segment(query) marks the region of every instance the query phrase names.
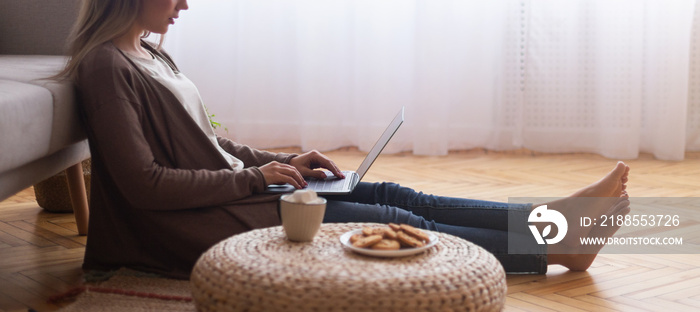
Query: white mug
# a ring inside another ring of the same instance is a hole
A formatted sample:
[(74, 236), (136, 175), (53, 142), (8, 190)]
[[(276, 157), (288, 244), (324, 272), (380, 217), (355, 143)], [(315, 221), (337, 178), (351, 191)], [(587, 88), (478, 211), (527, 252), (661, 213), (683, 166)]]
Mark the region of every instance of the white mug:
[(280, 212), (283, 228), (289, 240), (301, 242), (311, 242), (319, 229), (323, 219), (327, 202), (325, 198), (319, 197), (320, 203), (311, 203), (311, 204), (292, 202), (287, 199), (292, 194), (287, 194), (280, 197)]

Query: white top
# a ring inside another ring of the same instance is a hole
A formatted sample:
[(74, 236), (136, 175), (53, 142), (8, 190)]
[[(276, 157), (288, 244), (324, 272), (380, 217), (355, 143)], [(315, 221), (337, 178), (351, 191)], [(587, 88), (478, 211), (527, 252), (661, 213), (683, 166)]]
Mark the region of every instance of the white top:
[(202, 130), (233, 169), (243, 169), (244, 165), (242, 161), (225, 151), (219, 144), (206, 112), (205, 108), (197, 88), (185, 75), (180, 72), (174, 72), (168, 64), (162, 59), (154, 55), (149, 50), (152, 59), (147, 59), (135, 56), (125, 53), (128, 57), (141, 67), (141, 69), (166, 87), (173, 93), (189, 114)]

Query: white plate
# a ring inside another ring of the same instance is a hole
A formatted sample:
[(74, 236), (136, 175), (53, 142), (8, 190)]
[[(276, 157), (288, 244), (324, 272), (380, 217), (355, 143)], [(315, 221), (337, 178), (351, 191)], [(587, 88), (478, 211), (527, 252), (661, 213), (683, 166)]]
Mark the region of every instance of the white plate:
[(428, 249), (436, 245), (438, 241), (438, 236), (433, 233), (428, 231), (423, 231), (429, 235), (430, 242), (426, 246), (415, 248), (404, 248), (397, 250), (377, 250), (366, 248), (361, 248), (353, 246), (349, 241), (350, 237), (355, 234), (359, 234), (363, 231), (360, 229), (344, 233), (340, 237), (340, 241), (343, 246), (355, 252), (366, 255), (378, 257), (400, 257), (407, 256), (423, 252)]

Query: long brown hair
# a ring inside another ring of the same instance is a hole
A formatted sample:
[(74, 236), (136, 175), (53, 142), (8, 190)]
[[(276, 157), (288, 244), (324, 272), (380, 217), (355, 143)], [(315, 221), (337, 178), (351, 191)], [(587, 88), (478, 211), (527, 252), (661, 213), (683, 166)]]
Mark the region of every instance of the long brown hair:
[[(130, 28), (136, 19), (141, 6), (142, 1), (150, 1), (148, 0), (83, 0), (81, 9), (76, 23), (69, 38), (69, 46), (68, 53), (70, 58), (64, 69), (53, 78), (64, 79), (66, 78), (75, 79), (77, 74), (77, 68), (86, 55), (94, 48), (119, 36), (126, 33)], [(141, 37), (145, 37), (150, 34), (146, 31)], [(163, 38), (161, 35), (159, 49), (162, 44)]]

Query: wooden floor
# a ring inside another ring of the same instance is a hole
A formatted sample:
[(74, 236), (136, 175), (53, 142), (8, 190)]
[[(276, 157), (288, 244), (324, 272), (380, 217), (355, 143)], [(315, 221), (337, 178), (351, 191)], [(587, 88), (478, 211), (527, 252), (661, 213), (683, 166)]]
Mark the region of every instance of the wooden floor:
[[(685, 311), (700, 310), (700, 255), (611, 255), (601, 254), (587, 272), (570, 272), (560, 267), (550, 266), (548, 275), (508, 275), (508, 287), (507, 311)], [(522, 151), (501, 153), (474, 150), (454, 153), (443, 157), (423, 157), (406, 154), (381, 156), (366, 177), (366, 181), (394, 181), (430, 193), (490, 200), (507, 201), (508, 197), (565, 196), (579, 188), (597, 180), (614, 166), (615, 161), (594, 155), (584, 154), (549, 155)], [(32, 189), (28, 189), (0, 203), (0, 310), (27, 311), (28, 306), (38, 311), (51, 311), (59, 307), (45, 303), (47, 298), (67, 290), (80, 281), (80, 268), (86, 237), (79, 237), (72, 214), (55, 214), (46, 212), (36, 204)], [(700, 153), (688, 153), (683, 162), (658, 161), (647, 155), (626, 162), (632, 167), (628, 189), (632, 197), (700, 197)], [(362, 153), (349, 149), (327, 153), (344, 169), (354, 169), (364, 157)]]

